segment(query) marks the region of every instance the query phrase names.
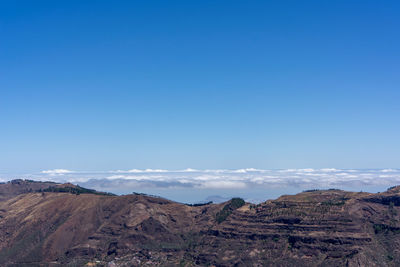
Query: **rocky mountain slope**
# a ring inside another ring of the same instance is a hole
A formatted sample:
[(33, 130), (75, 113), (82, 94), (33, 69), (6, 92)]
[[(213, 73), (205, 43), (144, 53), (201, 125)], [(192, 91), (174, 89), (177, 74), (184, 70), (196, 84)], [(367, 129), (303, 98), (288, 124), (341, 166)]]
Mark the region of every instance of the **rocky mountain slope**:
[[(282, 266), (400, 266), (400, 188), (396, 187), (378, 194), (348, 192), (339, 190), (311, 191), (291, 196), (285, 196), (257, 205), (246, 203), (237, 198), (221, 204), (211, 204), (196, 206), (185, 205), (160, 198), (137, 194), (118, 196), (109, 195), (89, 190), (69, 190), (74, 186), (52, 184), (33, 190), (23, 190), (16, 196), (1, 196), (0, 207), (0, 266)], [(3, 187), (9, 184), (0, 184), (0, 195), (5, 191)], [(65, 188), (60, 191), (53, 188)], [(54, 189), (46, 190), (50, 186)]]
[(30, 180), (29, 180), (15, 179), (17, 180), (13, 180), (6, 183), (0, 183), (0, 201), (12, 198), (20, 194), (26, 193), (35, 192), (41, 189), (49, 188), (49, 187), (57, 185), (56, 183), (50, 182), (38, 182)]

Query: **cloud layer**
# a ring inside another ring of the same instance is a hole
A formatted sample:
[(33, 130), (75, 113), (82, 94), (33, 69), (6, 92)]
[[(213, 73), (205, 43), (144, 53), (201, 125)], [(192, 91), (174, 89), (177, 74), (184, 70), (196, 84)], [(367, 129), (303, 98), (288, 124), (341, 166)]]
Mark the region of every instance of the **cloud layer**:
[[(153, 187), (166, 188), (196, 188), (205, 189), (209, 188), (218, 189), (234, 189), (260, 187), (284, 187), (286, 186), (304, 188), (336, 188), (366, 186), (388, 186), (400, 184), (400, 169), (347, 170), (330, 168), (320, 169), (299, 169), (267, 170), (249, 168), (245, 169), (227, 170), (229, 169), (206, 170), (187, 169), (181, 170), (143, 169), (135, 169), (98, 172), (84, 172), (62, 169), (44, 170), (39, 173), (26, 175), (21, 178), (29, 178), (39, 180), (48, 180), (58, 182), (90, 183), (95, 184), (121, 184), (125, 183), (134, 184), (139, 188), (149, 188)], [(1, 180), (8, 180), (2, 176)]]

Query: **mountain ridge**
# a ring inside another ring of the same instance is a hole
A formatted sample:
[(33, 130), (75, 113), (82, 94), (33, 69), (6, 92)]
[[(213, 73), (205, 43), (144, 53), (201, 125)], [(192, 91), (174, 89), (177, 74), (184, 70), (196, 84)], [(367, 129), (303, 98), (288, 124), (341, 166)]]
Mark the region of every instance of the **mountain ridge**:
[[(48, 188), (69, 186), (18, 180), (12, 184), (14, 195), (1, 196), (10, 187), (9, 183), (0, 185), (0, 266), (129, 266), (160, 266), (291, 266), (295, 264), (299, 266), (393, 266), (400, 264), (400, 245), (398, 241), (400, 234), (400, 187), (393, 187), (382, 193), (351, 192), (339, 190), (313, 190), (295, 195), (284, 195), (276, 199), (254, 204), (231, 200), (220, 204), (186, 205), (161, 198), (138, 194), (119, 196), (106, 194), (45, 191)], [(29, 183), (38, 190), (29, 190)]]

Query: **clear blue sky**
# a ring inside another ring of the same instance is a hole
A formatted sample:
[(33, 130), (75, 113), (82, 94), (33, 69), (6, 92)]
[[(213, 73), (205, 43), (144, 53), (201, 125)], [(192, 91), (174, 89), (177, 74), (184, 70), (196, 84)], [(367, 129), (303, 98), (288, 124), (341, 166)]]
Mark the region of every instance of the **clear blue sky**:
[(114, 1), (25, 1), (3, 0), (0, 4), (0, 171), (7, 171), (61, 168), (76, 170), (102, 170), (140, 168), (265, 168), (399, 168), (400, 153), (400, 1)]

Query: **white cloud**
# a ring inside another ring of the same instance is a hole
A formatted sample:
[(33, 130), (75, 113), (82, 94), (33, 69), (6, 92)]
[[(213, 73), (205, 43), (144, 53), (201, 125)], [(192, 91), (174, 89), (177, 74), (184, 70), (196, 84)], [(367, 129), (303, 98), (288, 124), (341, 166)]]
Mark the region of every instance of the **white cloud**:
[(279, 170), (279, 172), (314, 172), (315, 170), (311, 168), (306, 168), (304, 169), (293, 169)]
[(198, 187), (202, 188), (215, 189), (235, 189), (246, 188), (247, 184), (243, 182), (233, 181), (208, 181), (203, 183)]
[(123, 170), (111, 171), (111, 173), (115, 172), (116, 173), (164, 173), (169, 172), (168, 170), (158, 169), (143, 169), (145, 170), (137, 169), (131, 169), (129, 170)]
[(397, 170), (393, 169), (384, 169), (380, 171), (385, 173), (389, 172), (397, 172)]
[(315, 170), (311, 168), (307, 168), (305, 169), (300, 169), (297, 171), (304, 172), (314, 172)]
[(388, 178), (395, 177), (395, 175), (390, 175), (386, 174), (384, 175), (379, 175), (380, 178)]
[[(366, 185), (370, 186), (383, 185), (391, 186), (400, 184), (400, 170), (396, 169), (383, 169), (353, 170), (329, 168), (317, 169), (297, 169), (275, 170), (266, 170), (251, 168), (246, 168), (233, 170), (225, 169), (210, 169), (202, 170), (189, 168), (180, 170), (150, 169), (137, 169), (113, 171), (81, 172), (59, 169), (45, 170), (36, 174), (30, 174), (20, 178), (39, 180), (48, 180), (56, 182), (87, 182), (92, 185), (100, 184), (105, 181), (110, 184), (119, 184), (121, 187), (123, 184), (134, 183), (137, 187), (171, 188), (171, 187), (224, 189), (229, 188), (242, 188), (246, 187), (247, 189), (264, 187), (268, 188), (289, 187), (312, 188), (324, 188), (331, 187), (342, 188), (354, 186), (356, 190), (359, 185)], [(3, 176), (1, 180), (10, 180)], [(11, 177), (15, 179), (15, 175)]]
[(189, 168), (185, 169), (177, 172), (200, 172), (200, 171), (195, 169)]
[(265, 172), (268, 170), (264, 170), (252, 168), (246, 168), (244, 169), (240, 169), (234, 170), (231, 172), (236, 173), (242, 173), (257, 172)]
[(74, 172), (69, 170), (63, 169), (53, 169), (51, 170), (45, 170), (40, 173), (52, 175), (62, 175), (72, 173)]
[(279, 170), (278, 172), (286, 173), (287, 172), (295, 172), (298, 170), (296, 169), (287, 169), (283, 170)]
[(247, 170), (245, 169), (240, 169), (232, 171), (234, 173), (247, 173)]
[(325, 172), (337, 172), (338, 170), (334, 168), (322, 168), (324, 169), (320, 169), (320, 171)]
[(168, 172), (168, 170), (158, 169), (147, 169), (143, 172), (150, 173), (159, 173)]

